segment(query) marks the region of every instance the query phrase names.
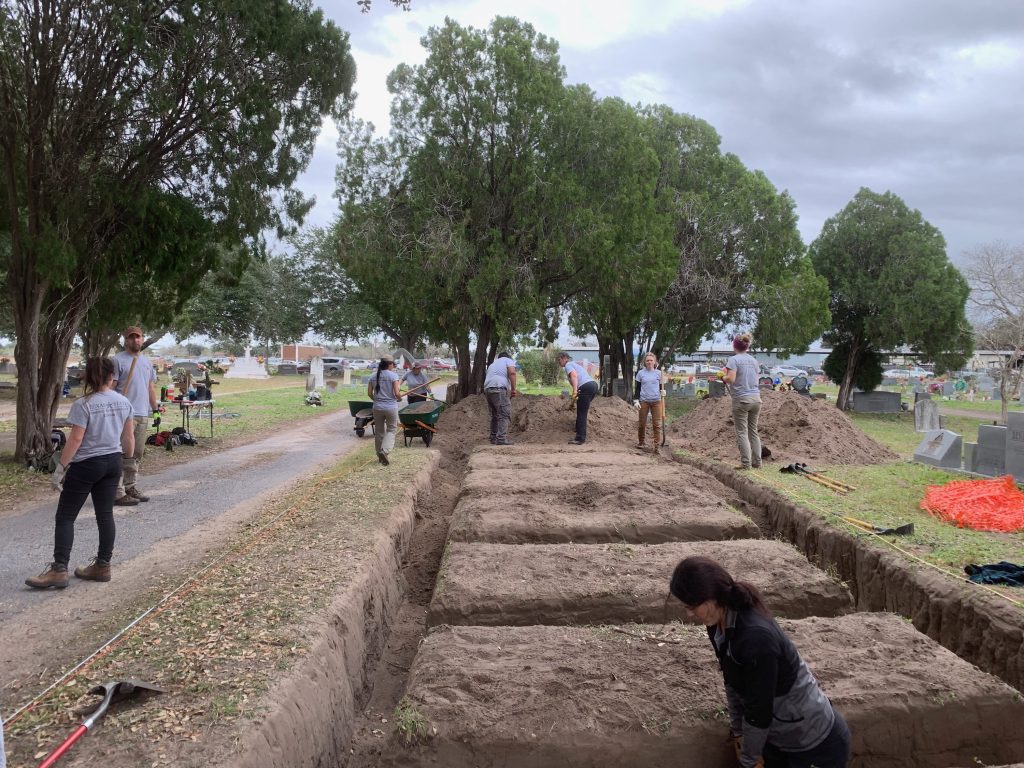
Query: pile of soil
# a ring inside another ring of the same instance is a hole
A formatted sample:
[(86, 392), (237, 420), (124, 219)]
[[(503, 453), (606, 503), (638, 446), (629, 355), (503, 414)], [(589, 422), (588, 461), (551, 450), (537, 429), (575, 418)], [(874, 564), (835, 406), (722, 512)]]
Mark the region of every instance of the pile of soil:
[[(576, 412), (567, 410), (568, 400), (553, 396), (531, 395), (519, 395), (512, 399), (512, 419), (508, 437), (516, 442), (564, 444), (574, 436)], [(456, 444), (463, 448), (487, 442), (490, 416), (485, 395), (477, 394), (463, 399), (443, 412), (439, 420), (437, 440), (447, 447)], [(588, 441), (627, 442), (636, 438), (637, 411), (619, 397), (598, 397), (593, 400), (588, 416)]]
[[(898, 460), (897, 455), (865, 434), (852, 423), (848, 416), (829, 403), (790, 392), (769, 392), (762, 392), (759, 431), (763, 444), (771, 450), (773, 461), (802, 461), (823, 464), (875, 464)], [(690, 413), (673, 422), (668, 429), (673, 444), (712, 458), (733, 461), (738, 457), (730, 398), (710, 398), (703, 401)]]

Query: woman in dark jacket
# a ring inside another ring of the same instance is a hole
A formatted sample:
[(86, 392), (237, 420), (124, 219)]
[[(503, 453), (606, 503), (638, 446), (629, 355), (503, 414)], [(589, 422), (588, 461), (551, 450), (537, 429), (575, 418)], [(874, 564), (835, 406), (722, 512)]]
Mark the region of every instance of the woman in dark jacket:
[(669, 591), (685, 605), (690, 614), (705, 625), (723, 673), (730, 720), (730, 733), (741, 768), (846, 768), (850, 757), (850, 734), (844, 719), (836, 712), (790, 640), (771, 617), (756, 588), (746, 582), (737, 582), (717, 562), (705, 557), (689, 557), (680, 562), (673, 573)]

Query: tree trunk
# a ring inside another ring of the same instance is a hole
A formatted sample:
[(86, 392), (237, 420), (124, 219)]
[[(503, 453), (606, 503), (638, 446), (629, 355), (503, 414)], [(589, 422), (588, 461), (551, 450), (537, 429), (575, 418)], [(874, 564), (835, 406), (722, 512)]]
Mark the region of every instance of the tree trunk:
[(851, 343), (848, 357), (846, 370), (841, 382), (836, 404), (837, 408), (841, 410), (846, 410), (849, 396), (853, 387), (853, 382), (862, 354), (861, 346), (858, 339), (854, 339)]
[(471, 365), (468, 336), (458, 339), (453, 345), (455, 350), (458, 379), (457, 377), (456, 397), (455, 402), (461, 399), (470, 390), (471, 380)]

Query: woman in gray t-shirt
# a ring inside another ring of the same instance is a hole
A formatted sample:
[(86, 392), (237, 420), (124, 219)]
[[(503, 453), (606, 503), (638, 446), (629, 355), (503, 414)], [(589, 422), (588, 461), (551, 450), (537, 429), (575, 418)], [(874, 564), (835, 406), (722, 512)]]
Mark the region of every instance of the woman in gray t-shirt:
[(761, 400), (758, 384), (759, 367), (755, 359), (747, 353), (752, 341), (752, 334), (744, 333), (734, 337), (733, 348), (738, 353), (727, 360), (724, 380), (729, 388), (732, 399), (732, 410), (741, 462), (735, 469), (744, 470), (761, 467), (761, 445), (758, 433), (758, 422), (761, 405)]
[(395, 370), (394, 358), (390, 355), (384, 355), (380, 360), (377, 371), (368, 381), (367, 394), (373, 401), (372, 407), (376, 453), (379, 462), (384, 465), (390, 464), (388, 456), (394, 447), (397, 430), (400, 395), (400, 379)]
[(53, 560), (43, 573), (25, 580), (28, 586), (39, 589), (67, 587), (68, 581), (67, 571), (74, 538), (74, 523), (87, 498), (91, 495), (99, 533), (98, 554), (90, 565), (77, 567), (74, 572), (77, 578), (109, 582), (111, 575), (110, 563), (115, 539), (113, 504), (122, 470), (122, 456), (134, 454), (134, 431), (133, 408), (129, 400), (112, 389), (114, 365), (111, 359), (97, 357), (88, 359), (85, 369), (86, 395), (73, 403), (68, 418), (72, 429), (51, 480), (53, 487), (61, 492), (56, 512)]

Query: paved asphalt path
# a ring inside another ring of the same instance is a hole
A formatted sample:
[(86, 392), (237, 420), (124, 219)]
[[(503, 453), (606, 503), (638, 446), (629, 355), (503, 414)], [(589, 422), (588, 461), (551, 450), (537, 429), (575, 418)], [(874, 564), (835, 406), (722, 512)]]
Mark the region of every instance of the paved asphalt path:
[[(117, 534), (114, 560), (122, 562), (143, 553), (157, 543), (184, 534), (203, 521), (214, 518), (271, 490), (284, 489), (361, 445), (372, 443), (369, 433), (361, 440), (354, 435), (350, 415), (344, 410), (317, 418), (260, 440), (170, 468), (157, 474), (147, 474), (144, 461), (139, 484), (152, 499), (134, 507), (115, 507)], [(21, 513), (0, 518), (0, 624), (39, 604), (39, 595), (23, 584), (26, 577), (40, 572), (52, 556), (54, 514), (58, 497), (55, 492), (49, 501)], [(86, 502), (76, 522), (72, 566), (86, 563), (96, 553), (97, 531), (91, 501)]]

